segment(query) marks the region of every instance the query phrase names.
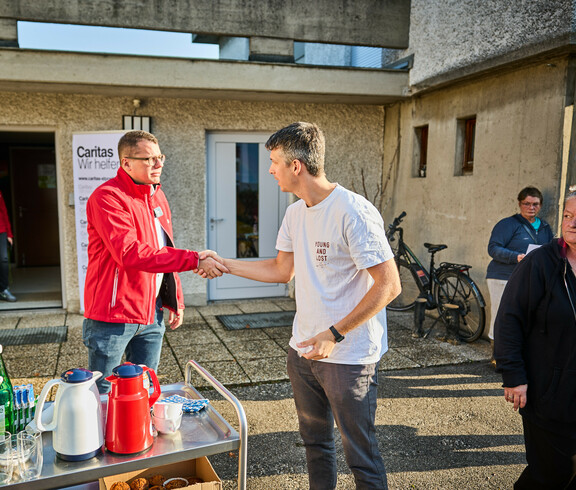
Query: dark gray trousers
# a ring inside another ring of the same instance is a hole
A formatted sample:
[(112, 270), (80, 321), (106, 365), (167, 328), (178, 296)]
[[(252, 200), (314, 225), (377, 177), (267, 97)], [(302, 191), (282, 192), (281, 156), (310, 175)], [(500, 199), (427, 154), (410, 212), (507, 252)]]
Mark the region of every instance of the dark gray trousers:
[(387, 489), (387, 479), (384, 465), (378, 449), (375, 427), (375, 414), (377, 403), (377, 371), (378, 363), (367, 365), (350, 365), (311, 361), (299, 356), (295, 350), (291, 349), (288, 355), (287, 367), (293, 391), (299, 422), (300, 434), (305, 445), (310, 488), (316, 490), (335, 489), (337, 481), (336, 458), (334, 440), (334, 420), (340, 430), (346, 461), (352, 472), (358, 489)]

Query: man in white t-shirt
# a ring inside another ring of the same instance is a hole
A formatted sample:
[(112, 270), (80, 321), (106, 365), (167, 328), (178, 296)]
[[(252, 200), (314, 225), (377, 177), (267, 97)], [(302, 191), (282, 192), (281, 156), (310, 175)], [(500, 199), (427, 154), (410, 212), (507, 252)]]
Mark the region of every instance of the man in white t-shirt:
[(377, 398), (378, 362), (387, 349), (387, 338), (385, 306), (399, 294), (401, 286), (393, 255), (385, 236), (384, 224), (378, 210), (366, 199), (327, 180), (324, 170), (325, 141), (322, 131), (314, 124), (298, 122), (279, 130), (269, 138), (265, 147), (270, 150), (271, 165), (269, 171), (277, 181), (282, 191), (294, 193), (301, 199), (288, 208), (276, 241), (277, 258), (258, 261), (223, 260), (231, 274), (270, 283), (288, 282), (296, 275), (296, 312), (287, 364), (299, 420), (300, 433), (306, 448), (310, 489), (332, 489), (336, 487), (337, 474), (333, 427), (335, 420), (341, 433), (347, 463), (354, 475), (357, 488), (387, 489), (385, 467), (379, 452), (374, 423)]

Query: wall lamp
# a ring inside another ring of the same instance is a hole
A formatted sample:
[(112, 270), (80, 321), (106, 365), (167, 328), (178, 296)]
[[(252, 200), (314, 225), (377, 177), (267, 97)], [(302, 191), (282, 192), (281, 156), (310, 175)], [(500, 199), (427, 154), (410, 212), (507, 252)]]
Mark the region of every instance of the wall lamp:
[(151, 117), (147, 116), (141, 116), (123, 115), (123, 129), (128, 130), (143, 130), (151, 133)]
[(151, 133), (151, 116), (137, 116), (136, 111), (140, 108), (141, 104), (141, 100), (136, 98), (132, 102), (134, 107), (134, 111), (133, 115), (123, 115), (123, 129), (128, 130), (143, 130)]

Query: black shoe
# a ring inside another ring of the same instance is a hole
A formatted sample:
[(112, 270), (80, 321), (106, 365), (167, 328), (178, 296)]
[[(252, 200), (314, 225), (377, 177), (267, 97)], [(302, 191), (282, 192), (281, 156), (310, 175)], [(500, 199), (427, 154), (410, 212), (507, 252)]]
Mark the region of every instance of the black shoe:
[(10, 292), (8, 288), (7, 287), (4, 291), (0, 292), (0, 300), (2, 300), (10, 302), (16, 302), (17, 300), (17, 298)]

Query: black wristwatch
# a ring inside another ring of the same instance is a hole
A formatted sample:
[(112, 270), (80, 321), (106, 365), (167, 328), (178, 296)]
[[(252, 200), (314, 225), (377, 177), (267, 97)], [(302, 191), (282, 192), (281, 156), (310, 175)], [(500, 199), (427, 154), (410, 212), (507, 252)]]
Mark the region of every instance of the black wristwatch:
[(332, 333), (334, 336), (336, 342), (338, 343), (344, 340), (345, 338), (345, 336), (341, 335), (336, 329), (333, 325), (329, 329)]

